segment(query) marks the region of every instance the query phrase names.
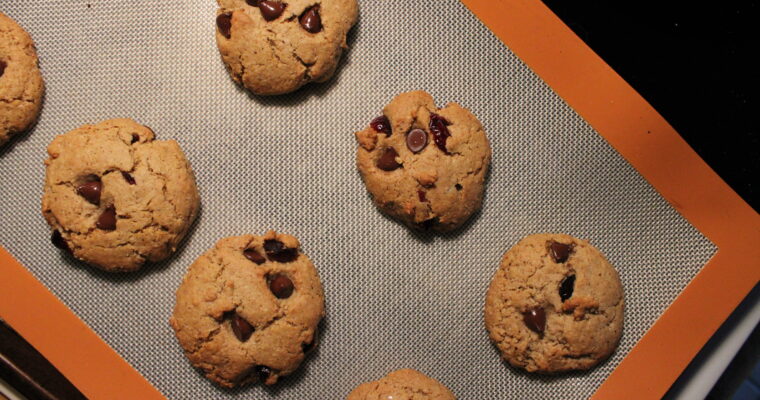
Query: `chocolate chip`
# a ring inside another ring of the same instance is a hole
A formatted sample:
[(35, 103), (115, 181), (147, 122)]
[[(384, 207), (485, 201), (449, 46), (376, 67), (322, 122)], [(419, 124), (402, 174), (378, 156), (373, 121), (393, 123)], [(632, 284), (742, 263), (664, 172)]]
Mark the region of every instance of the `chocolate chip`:
[(572, 297), (574, 289), (575, 275), (571, 275), (564, 278), (560, 285), (559, 290), (559, 294), (563, 302)]
[(424, 191), (420, 190), (418, 190), (418, 195), (420, 202), (427, 202), (426, 196)]
[(271, 21), (279, 17), (283, 12), (286, 7), (285, 3), (279, 1), (265, 0), (261, 0), (258, 5), (262, 15), (266, 21)]
[(263, 256), (254, 249), (250, 248), (249, 249), (245, 249), (243, 252), (244, 256), (251, 261), (257, 264), (263, 264), (266, 260)]
[(414, 153), (417, 153), (426, 147), (428, 140), (427, 133), (423, 130), (418, 128), (412, 130), (407, 134), (406, 138), (406, 142), (408, 149)]
[(98, 219), (96, 223), (96, 227), (102, 230), (116, 230), (116, 214), (114, 206), (110, 206), (105, 209)]
[(319, 330), (315, 329), (312, 339), (310, 342), (303, 342), (302, 345), (302, 349), (303, 353), (307, 353), (311, 351), (316, 347), (318, 336), (318, 331)]
[(370, 125), (375, 131), (380, 133), (384, 133), (388, 136), (392, 135), (392, 130), (391, 125), (389, 120), (386, 116), (382, 115), (373, 119), (370, 123)]
[(551, 256), (556, 263), (564, 263), (568, 258), (573, 248), (573, 244), (565, 244), (553, 241), (549, 245), (549, 252)]
[(62, 250), (64, 250), (68, 252), (72, 252), (71, 251), (67, 243), (58, 230), (56, 230), (52, 232), (51, 240), (54, 246)]
[(387, 147), (379, 159), (376, 164), (379, 169), (386, 171), (392, 171), (402, 166), (396, 161), (397, 153), (393, 147)]
[(0, 78), (3, 75), (7, 66), (7, 63), (4, 61), (0, 60)]
[(132, 134), (131, 144), (133, 144), (139, 141), (139, 135), (135, 134)]
[(430, 118), (429, 128), (433, 136), (434, 140), (436, 144), (444, 153), (449, 154), (446, 148), (446, 141), (450, 134), (447, 126), (451, 124), (444, 118), (437, 114), (431, 113)]
[(242, 342), (247, 341), (250, 337), (254, 330), (253, 326), (244, 319), (236, 313), (232, 316), (231, 323), (231, 327), (233, 332), (238, 339)]
[(135, 185), (136, 183), (136, 182), (132, 176), (129, 173), (122, 171), (122, 175), (125, 180), (131, 185)]
[(455, 188), (457, 191), (461, 191), (462, 189), (462, 185), (457, 183), (456, 185), (455, 183)]
[(419, 226), (424, 230), (429, 230), (433, 228), (438, 222), (438, 218), (434, 216), (434, 218), (426, 220), (420, 223)]
[(77, 195), (78, 194), (84, 198), (89, 202), (95, 205), (99, 205), (101, 195), (102, 187), (102, 183), (98, 180), (93, 181), (89, 181), (80, 185), (76, 188)]
[(217, 16), (216, 23), (219, 30), (222, 35), (228, 39), (231, 37), (231, 23), (232, 13), (222, 13)]
[(269, 367), (261, 365), (260, 366), (256, 366), (254, 369), (259, 378), (259, 380), (263, 383), (265, 383), (271, 375), (272, 371)]
[(308, 9), (300, 16), (299, 21), (302, 27), (307, 31), (311, 33), (317, 33), (321, 31), (322, 27), (321, 18), (319, 12), (319, 5), (315, 5)]
[(251, 6), (256, 7), (258, 7), (260, 2), (263, 0), (246, 0), (246, 3)]
[(270, 259), (279, 262), (289, 262), (295, 260), (298, 256), (297, 249), (286, 248), (280, 240), (269, 239), (264, 241), (264, 248), (267, 255)]
[(527, 311), (523, 313), (523, 317), (524, 322), (528, 328), (540, 334), (544, 333), (546, 320), (545, 313), (543, 308), (538, 307)]
[(290, 297), (294, 289), (294, 286), (291, 280), (287, 277), (283, 275), (278, 274), (270, 278), (269, 287), (271, 291), (277, 298), (284, 299)]

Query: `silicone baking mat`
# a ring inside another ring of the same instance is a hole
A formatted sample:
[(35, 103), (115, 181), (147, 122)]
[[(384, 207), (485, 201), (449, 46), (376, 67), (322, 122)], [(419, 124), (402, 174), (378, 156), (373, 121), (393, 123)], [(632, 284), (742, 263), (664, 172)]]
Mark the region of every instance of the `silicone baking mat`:
[[(418, 369), (448, 385), (461, 399), (574, 398), (590, 396), (716, 251), (716, 247), (676, 212), (613, 148), (457, 0), (360, 1), (361, 20), (348, 37), (350, 46), (333, 81), (274, 98), (253, 97), (236, 87), (223, 68), (214, 41), (215, 4), (211, 1), (133, 2), (5, 0), (1, 10), (20, 22), (35, 38), (47, 87), (42, 115), (33, 133), (0, 150), (0, 243), (125, 359), (168, 398), (244, 398), (323, 399), (342, 398), (355, 386), (403, 366)], [(45, 148), (53, 137), (84, 124), (115, 117), (130, 117), (153, 128), (159, 139), (177, 139), (194, 167), (202, 199), (202, 213), (181, 250), (169, 260), (129, 275), (107, 275), (64, 256), (49, 243), (49, 231), (40, 214)], [(175, 290), (190, 263), (223, 236), (264, 232), (270, 228), (296, 235), (318, 268), (326, 291), (327, 315), (321, 330), (320, 346), (295, 375), (270, 388), (252, 386), (237, 390), (222, 390), (207, 381), (187, 363), (168, 325)], [(547, 377), (529, 375), (506, 366), (488, 340), (481, 318), (485, 291), (502, 253), (525, 234), (560, 231), (590, 240), (605, 253), (621, 274), (626, 294), (625, 330), (618, 351), (605, 363), (589, 372)], [(373, 206), (354, 167), (355, 141), (351, 133), (364, 127), (395, 94), (419, 88), (430, 92), (440, 105), (453, 100), (472, 110), (485, 126), (494, 154), (483, 209), (462, 230), (446, 235), (416, 234), (383, 216)]]

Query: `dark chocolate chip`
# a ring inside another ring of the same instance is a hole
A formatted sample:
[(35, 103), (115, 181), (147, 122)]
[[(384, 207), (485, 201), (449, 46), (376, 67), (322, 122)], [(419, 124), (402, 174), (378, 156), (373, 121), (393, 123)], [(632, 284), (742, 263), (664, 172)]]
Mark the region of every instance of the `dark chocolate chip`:
[(378, 159), (376, 164), (379, 169), (386, 171), (392, 171), (402, 166), (395, 160), (398, 154), (393, 147), (388, 147)]
[(260, 2), (263, 0), (246, 0), (246, 3), (251, 6), (256, 7), (258, 7)]
[(228, 39), (231, 37), (231, 23), (232, 13), (222, 13), (217, 16), (216, 23), (219, 30), (222, 35)]
[(67, 243), (58, 230), (56, 230), (52, 232), (51, 240), (54, 246), (62, 250), (64, 250), (68, 252), (72, 252), (71, 251)]
[(386, 116), (382, 115), (373, 119), (370, 123), (370, 125), (375, 131), (380, 133), (384, 133), (388, 136), (392, 135), (392, 130), (390, 122)]
[(249, 249), (245, 249), (243, 252), (244, 256), (251, 261), (257, 264), (262, 264), (267, 260), (261, 254), (254, 249), (250, 248)]
[(544, 332), (546, 321), (545, 312), (543, 308), (538, 307), (527, 311), (523, 313), (523, 317), (524, 322), (528, 328), (540, 334)]
[(457, 183), (456, 185), (455, 183), (455, 188), (457, 191), (461, 191), (462, 189), (462, 185)]
[(132, 134), (131, 144), (133, 144), (139, 141), (139, 135), (135, 134)]
[(0, 60), (0, 78), (3, 75), (7, 66), (7, 63), (4, 61)]
[(418, 195), (420, 202), (427, 202), (426, 195), (424, 191), (420, 190), (418, 190)]
[(423, 130), (418, 128), (412, 130), (407, 134), (406, 138), (406, 142), (408, 149), (414, 153), (417, 153), (426, 147), (428, 140), (427, 133)]
[(254, 367), (255, 372), (259, 378), (259, 379), (262, 383), (266, 383), (272, 372), (272, 371), (269, 367), (261, 365)]
[(77, 195), (78, 194), (84, 198), (89, 202), (95, 205), (99, 205), (101, 195), (102, 187), (102, 183), (98, 180), (93, 181), (89, 181), (80, 185), (76, 188)]
[(270, 259), (279, 262), (289, 262), (295, 260), (298, 256), (297, 249), (286, 248), (282, 242), (278, 240), (269, 239), (264, 241), (264, 248), (267, 255)]
[(434, 218), (426, 220), (420, 223), (419, 226), (424, 230), (429, 230), (433, 228), (438, 222), (438, 218), (434, 216)]
[(560, 285), (559, 290), (559, 294), (563, 302), (572, 297), (574, 289), (575, 275), (571, 275), (564, 278)]
[(254, 330), (253, 326), (247, 321), (236, 313), (232, 316), (231, 323), (231, 327), (235, 335), (241, 342), (245, 342), (249, 339)]
[(446, 141), (450, 134), (447, 126), (451, 124), (444, 118), (437, 114), (431, 113), (430, 118), (429, 128), (433, 136), (434, 140), (436, 144), (444, 153), (448, 154), (448, 151), (446, 149)]
[(556, 263), (564, 263), (568, 258), (573, 248), (573, 244), (565, 244), (553, 241), (549, 245), (549, 252), (551, 256)]
[(98, 219), (96, 223), (96, 227), (102, 230), (116, 230), (116, 214), (114, 206), (110, 206), (105, 209)]
[(284, 299), (290, 297), (294, 289), (294, 286), (291, 280), (286, 276), (278, 274), (270, 278), (269, 287), (271, 291), (277, 298)]
[(125, 180), (131, 185), (135, 185), (136, 183), (135, 179), (128, 173), (123, 171), (122, 170), (122, 175)]
[(265, 0), (261, 0), (258, 5), (262, 15), (266, 21), (271, 21), (279, 17), (283, 12), (286, 7), (285, 3), (279, 1)]
[(307, 31), (311, 33), (317, 33), (321, 31), (322, 27), (321, 18), (319, 12), (319, 5), (315, 5), (305, 11), (300, 17), (299, 21), (302, 27)]

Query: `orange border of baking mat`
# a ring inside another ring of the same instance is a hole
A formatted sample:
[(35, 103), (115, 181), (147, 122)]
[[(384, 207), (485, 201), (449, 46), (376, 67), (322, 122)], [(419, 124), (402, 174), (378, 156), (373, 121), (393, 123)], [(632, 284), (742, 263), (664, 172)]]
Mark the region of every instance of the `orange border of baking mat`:
[[(760, 256), (760, 247), (754, 246), (760, 236), (760, 217), (709, 168), (658, 113), (539, 0), (461, 0), (479, 19), (618, 151), (675, 209), (718, 247), (717, 252), (595, 393), (594, 398), (658, 398), (663, 395), (707, 340), (760, 279), (760, 270), (756, 264)], [(0, 281), (0, 297), (12, 300), (0, 302), (0, 315), (46, 357), (89, 398), (162, 398), (161, 394), (130, 366), (25, 269), (0, 247), (0, 265), (3, 277)]]

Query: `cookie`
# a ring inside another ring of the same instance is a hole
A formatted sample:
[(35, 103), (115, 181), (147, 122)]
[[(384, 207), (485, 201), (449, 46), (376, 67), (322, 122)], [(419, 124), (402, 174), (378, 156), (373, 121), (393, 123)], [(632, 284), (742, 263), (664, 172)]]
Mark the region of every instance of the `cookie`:
[(572, 370), (583, 370), (591, 368), (612, 354), (619, 342), (623, 326), (624, 309), (623, 288), (617, 272), (600, 251), (587, 242), (564, 234), (534, 234), (523, 239), (506, 252), (487, 292), (485, 307), (485, 324), (491, 339), (498, 348), (503, 358), (514, 366), (523, 368), (529, 372), (550, 373)]
[(394, 371), (377, 381), (365, 383), (357, 387), (348, 395), (347, 400), (391, 400), (455, 400), (456, 398), (450, 390), (439, 382), (413, 369), (403, 369)]
[(131, 271), (139, 269), (146, 261), (157, 262), (166, 258), (174, 252), (195, 219), (199, 208), (199, 196), (191, 167), (177, 143), (170, 140), (162, 141), (154, 140), (154, 133), (148, 128), (128, 119), (114, 119), (91, 125), (86, 125), (56, 137), (49, 146), (42, 209), (45, 218), (53, 230), (52, 243), (84, 262), (108, 271)]
[(300, 251), (296, 237), (271, 231), (262, 236), (247, 235), (220, 239), (213, 248), (202, 255), (192, 264), (176, 294), (176, 303), (170, 323), (186, 355), (194, 366), (203, 370), (207, 378), (222, 386), (232, 387), (258, 381), (268, 385), (275, 384), (279, 377), (292, 373), (300, 365), (306, 354), (316, 346), (316, 331), (318, 323), (324, 315), (324, 298), (322, 286), (316, 269), (307, 256)]
[(363, 130), (355, 133), (359, 146), (357, 150), (356, 162), (363, 180), (377, 207), (389, 215), (416, 229), (430, 229), (441, 232), (456, 229), (481, 207), (484, 189), (484, 181), (490, 164), (491, 149), (482, 125), (472, 113), (454, 102), (440, 109), (436, 107), (431, 96), (423, 91), (415, 91), (398, 95), (383, 109), (383, 115), (376, 118)]
[(358, 19), (358, 5), (356, 0), (322, 0), (318, 2), (303, 0), (217, 0), (219, 7), (216, 19), (216, 41), (223, 60), (233, 80), (257, 95), (277, 95), (291, 92), (310, 82), (323, 82), (329, 79), (335, 71), (343, 50), (347, 48), (346, 35)]
[(29, 34), (11, 18), (0, 12), (0, 146), (8, 141), (12, 135), (28, 130), (37, 120), (40, 110), (44, 89), (44, 85), (38, 65), (38, 60), (33, 41)]

